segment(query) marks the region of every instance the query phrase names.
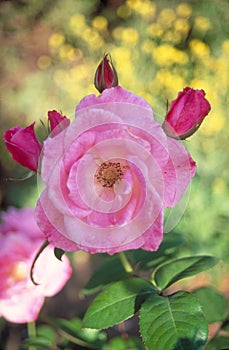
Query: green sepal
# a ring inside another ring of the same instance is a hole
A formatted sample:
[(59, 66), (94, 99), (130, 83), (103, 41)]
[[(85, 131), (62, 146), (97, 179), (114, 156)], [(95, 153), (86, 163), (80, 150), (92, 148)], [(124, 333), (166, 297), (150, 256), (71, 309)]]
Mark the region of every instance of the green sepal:
[(64, 255), (65, 251), (59, 248), (55, 247), (54, 250), (55, 257), (59, 260), (62, 261), (62, 256)]
[(50, 241), (46, 240), (41, 247), (35, 257), (32, 264), (30, 271), (30, 278), (33, 283), (33, 284), (38, 285), (40, 284), (36, 282), (33, 277), (33, 272), (35, 264), (40, 255), (43, 251), (49, 244), (49, 242)]

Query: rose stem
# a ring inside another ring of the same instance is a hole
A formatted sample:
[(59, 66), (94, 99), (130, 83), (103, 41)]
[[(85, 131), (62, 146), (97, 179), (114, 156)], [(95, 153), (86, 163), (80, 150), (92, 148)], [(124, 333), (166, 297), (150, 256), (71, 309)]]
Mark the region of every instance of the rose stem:
[[(27, 325), (28, 336), (29, 338), (37, 336), (36, 335), (36, 326), (35, 322), (28, 322)], [(36, 350), (36, 347), (32, 346), (28, 346), (30, 347), (27, 349), (32, 350)]]
[(129, 274), (133, 273), (133, 269), (129, 262), (128, 261), (126, 256), (124, 252), (119, 252), (118, 255), (121, 262), (126, 272)]

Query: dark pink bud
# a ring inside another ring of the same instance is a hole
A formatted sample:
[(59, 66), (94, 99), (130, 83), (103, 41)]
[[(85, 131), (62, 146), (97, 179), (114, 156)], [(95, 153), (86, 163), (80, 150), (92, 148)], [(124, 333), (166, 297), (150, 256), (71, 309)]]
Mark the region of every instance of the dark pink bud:
[(109, 54), (105, 54), (96, 71), (94, 79), (94, 84), (97, 89), (100, 93), (104, 90), (108, 88), (114, 87), (118, 85), (118, 78), (117, 73), (112, 62), (111, 56)]
[(7, 150), (11, 153), (14, 160), (23, 166), (28, 168), (33, 171), (37, 171), (40, 153), (41, 153), (42, 145), (38, 140), (35, 134), (34, 129), (34, 123), (33, 123), (27, 127), (23, 128), (17, 126), (8, 130), (4, 134), (4, 140)]
[(185, 139), (193, 134), (198, 129), (204, 118), (210, 111), (211, 107), (208, 101), (205, 97), (205, 92), (202, 90), (196, 90), (189, 87), (185, 87), (182, 92), (179, 92), (177, 98), (173, 101), (172, 101), (170, 109), (167, 113), (165, 120), (162, 126), (166, 134), (171, 137), (178, 139)]
[(63, 116), (58, 112), (55, 110), (48, 112), (48, 118), (51, 132), (51, 136), (54, 136), (58, 134), (70, 124), (70, 120), (65, 116)]

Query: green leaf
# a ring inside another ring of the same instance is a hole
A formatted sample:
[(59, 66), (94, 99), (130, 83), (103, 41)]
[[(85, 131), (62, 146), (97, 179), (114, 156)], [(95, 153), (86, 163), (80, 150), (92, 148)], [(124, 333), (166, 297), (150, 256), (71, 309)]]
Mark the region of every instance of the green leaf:
[(128, 277), (128, 273), (124, 270), (123, 265), (122, 265), (118, 256), (113, 256), (115, 257), (110, 257), (94, 274), (86, 285), (83, 290), (84, 295), (89, 295), (94, 293), (102, 289), (107, 285), (113, 282), (119, 281)]
[(227, 301), (224, 296), (213, 289), (214, 288), (208, 287), (203, 287), (198, 289), (193, 292), (199, 301), (202, 306), (203, 312), (209, 324), (210, 323), (211, 323), (225, 320), (227, 313)]
[(212, 267), (220, 260), (216, 258), (209, 256), (196, 256), (194, 257), (187, 257), (171, 261), (159, 267), (155, 272), (154, 276), (154, 280), (157, 286), (162, 290), (168, 287), (174, 283), (182, 279), (195, 275)]
[(50, 317), (49, 322), (58, 330), (60, 330), (60, 334), (65, 338), (69, 340), (73, 343), (88, 347), (87, 346), (87, 344), (92, 345), (93, 345), (93, 349), (101, 349), (102, 345), (104, 345), (104, 344), (106, 340), (106, 334), (97, 330), (91, 329), (82, 329), (82, 320), (79, 318), (75, 318), (71, 320), (60, 319), (51, 319)]
[(140, 308), (141, 303), (152, 293), (155, 293), (155, 289), (149, 281), (142, 279), (138, 278), (134, 278), (121, 281), (117, 282), (109, 286), (98, 295), (94, 300), (88, 309), (85, 315), (83, 320), (84, 326), (88, 328), (103, 329), (110, 327), (127, 319), (134, 315), (136, 311)]
[(54, 250), (55, 257), (59, 260), (62, 261), (62, 259), (61, 259), (63, 255), (65, 252), (65, 251), (59, 248), (55, 247)]
[(206, 348), (206, 350), (228, 350), (229, 348), (229, 338), (228, 336), (220, 335), (218, 336), (217, 336), (210, 341)]
[(45, 325), (42, 325), (37, 328), (37, 336), (42, 337), (50, 341), (51, 344), (54, 344), (55, 342), (55, 337), (56, 335), (54, 330), (49, 326)]
[(170, 256), (181, 246), (185, 243), (185, 239), (183, 235), (177, 233), (174, 233), (170, 234), (165, 234), (164, 237), (163, 241), (160, 246), (158, 250), (154, 252), (149, 252), (142, 250), (137, 250), (133, 251), (133, 256), (135, 265), (136, 264), (138, 264), (138, 269), (141, 270), (145, 270), (150, 269), (162, 263), (167, 260), (169, 256)]
[(53, 344), (52, 343), (49, 339), (46, 338), (41, 336), (42, 337), (36, 336), (38, 337), (30, 337), (30, 338), (25, 340), (22, 345), (23, 349), (27, 349), (31, 347), (32, 346), (36, 347), (36, 350), (41, 350), (45, 349), (46, 350), (50, 348)]
[(105, 344), (102, 350), (145, 350), (145, 348), (141, 341), (137, 338), (133, 337), (128, 337), (128, 339), (124, 339), (120, 337), (115, 337), (117, 338), (113, 338), (109, 343)]
[(33, 336), (25, 340), (22, 345), (24, 347), (22, 348), (28, 349), (28, 348), (33, 346), (37, 348), (35, 349), (45, 349), (49, 348), (54, 345), (55, 345), (55, 341), (56, 335), (54, 330), (50, 327), (46, 325), (42, 325), (37, 328), (37, 335), (35, 336)]
[(203, 315), (199, 302), (192, 294), (185, 292), (179, 292), (166, 297), (155, 294), (152, 294), (143, 304), (140, 311), (140, 331), (144, 342), (149, 350), (202, 350), (207, 340), (208, 330), (208, 325)]

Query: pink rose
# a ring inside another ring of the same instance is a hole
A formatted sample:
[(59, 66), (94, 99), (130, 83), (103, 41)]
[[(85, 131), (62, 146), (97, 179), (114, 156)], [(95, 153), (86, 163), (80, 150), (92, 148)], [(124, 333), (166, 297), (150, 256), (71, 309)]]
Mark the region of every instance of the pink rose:
[(30, 278), (30, 268), (37, 253), (44, 242), (44, 236), (37, 226), (34, 217), (34, 212), (33, 208), (17, 209), (12, 208), (2, 215), (3, 222), (0, 226), (0, 281), (0, 316), (11, 322), (20, 323), (35, 321), (38, 317), (46, 296), (52, 296), (58, 293), (64, 286), (71, 275), (71, 267), (67, 257), (63, 256), (61, 261), (57, 260), (54, 254), (54, 246), (48, 246), (41, 254), (35, 264), (33, 276), (38, 285), (33, 284)]
[(183, 89), (183, 91), (178, 93), (178, 97), (171, 103), (171, 107), (166, 116), (163, 124), (163, 128), (167, 135), (174, 138), (180, 139), (184, 139), (192, 135), (198, 129), (204, 118), (210, 111), (211, 107), (208, 101), (205, 97), (205, 92), (202, 90), (195, 90), (191, 88), (187, 87)]
[(58, 112), (55, 110), (48, 112), (48, 118), (50, 126), (51, 134), (51, 136), (54, 136), (58, 134), (59, 133), (70, 124), (70, 120), (65, 116), (63, 116)]
[(118, 78), (117, 73), (113, 64), (111, 58), (109, 54), (105, 54), (103, 59), (100, 63), (97, 69), (95, 74), (94, 81), (95, 86), (99, 92), (101, 92), (106, 89), (109, 88), (114, 87), (118, 85)]
[(4, 141), (7, 149), (12, 155), (14, 160), (23, 166), (28, 168), (33, 171), (37, 171), (39, 158), (42, 147), (42, 144), (38, 140), (35, 134), (34, 129), (34, 123), (24, 128), (17, 126), (8, 130), (4, 134)]
[(195, 164), (185, 147), (179, 142), (167, 136), (160, 125), (154, 120), (152, 110), (145, 100), (117, 86), (106, 90), (98, 97), (91, 95), (84, 98), (77, 107), (75, 120), (61, 133), (54, 138), (49, 138), (44, 142), (41, 175), (45, 188), (38, 201), (35, 215), (38, 225), (52, 244), (67, 251), (75, 251), (81, 249), (91, 253), (105, 252), (112, 254), (121, 251), (140, 248), (151, 251), (157, 250), (163, 237), (163, 216), (165, 207), (172, 207), (177, 204), (195, 172)]

